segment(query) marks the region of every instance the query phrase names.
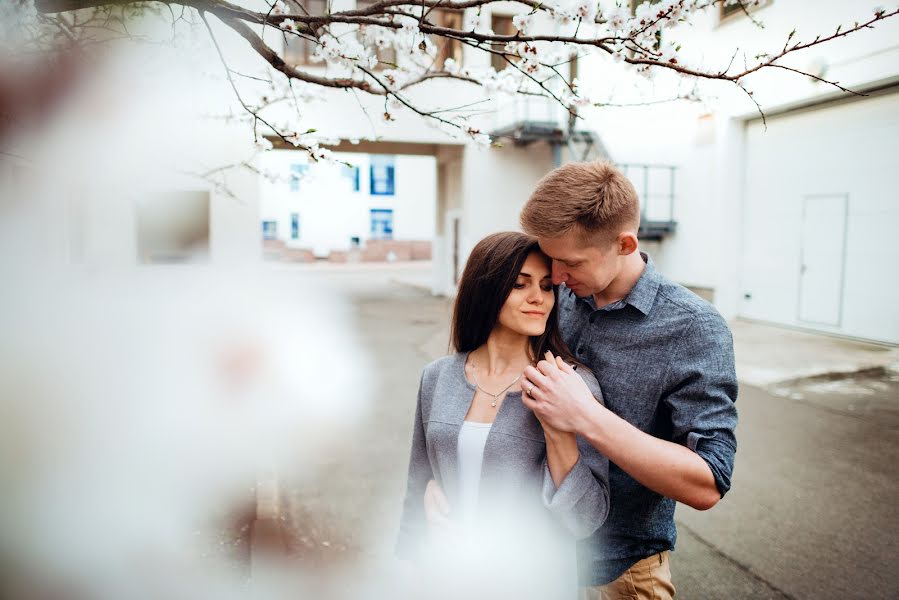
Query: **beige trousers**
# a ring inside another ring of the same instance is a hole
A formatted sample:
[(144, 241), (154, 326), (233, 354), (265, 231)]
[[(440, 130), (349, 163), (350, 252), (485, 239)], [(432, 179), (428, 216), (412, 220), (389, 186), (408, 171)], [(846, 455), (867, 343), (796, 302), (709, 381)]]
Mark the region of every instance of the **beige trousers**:
[(605, 585), (582, 588), (581, 600), (669, 600), (675, 597), (675, 589), (672, 583), (669, 561), (669, 551), (664, 551), (638, 561), (613, 582)]

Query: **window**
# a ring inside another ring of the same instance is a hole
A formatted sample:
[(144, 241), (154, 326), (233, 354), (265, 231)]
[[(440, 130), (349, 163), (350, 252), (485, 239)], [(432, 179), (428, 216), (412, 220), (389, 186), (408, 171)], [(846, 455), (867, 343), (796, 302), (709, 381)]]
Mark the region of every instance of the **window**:
[[(461, 68), (463, 57), (463, 49), (461, 40), (431, 36), (431, 42), (438, 48), (434, 68), (438, 70), (442, 70), (447, 59), (451, 59)], [(429, 21), (440, 27), (461, 30), (463, 25), (463, 10), (434, 9), (428, 16)]]
[(298, 192), (300, 188), (300, 184), (302, 180), (309, 168), (309, 165), (303, 164), (291, 164), (290, 181), (290, 190), (293, 192)]
[(360, 191), (360, 170), (358, 166), (343, 165), (342, 170), (342, 175), (350, 181), (352, 185), (354, 191)]
[(385, 157), (372, 157), (370, 168), (370, 195), (378, 195), (393, 196), (395, 193), (395, 170), (393, 157)]
[(740, 2), (726, 2), (719, 6), (719, 22), (723, 22), (724, 20), (738, 17), (738, 15), (745, 15), (754, 11), (770, 3), (770, 0), (762, 0), (758, 2), (754, 2), (750, 0), (742, 0), (742, 7)]
[[(492, 29), (496, 35), (514, 35), (517, 30), (513, 25), (512, 16), (492, 14), (491, 17)], [(507, 67), (509, 63), (501, 54), (491, 54), (491, 65), (496, 71), (500, 71)], [(506, 42), (494, 42), (492, 46), (493, 51), (501, 53), (504, 52)], [(507, 58), (514, 60), (511, 56)]]
[[(392, 68), (396, 66), (396, 51), (392, 44), (381, 48), (377, 47), (373, 39), (366, 39), (366, 26), (363, 25), (359, 27), (359, 40), (365, 47), (375, 47), (375, 55), (379, 62), (375, 67), (376, 70), (388, 68)], [(367, 8), (381, 0), (357, 0), (355, 8), (361, 10)]]
[[(300, 35), (293, 33), (284, 33), (286, 41), (284, 59), (289, 65), (305, 65), (312, 64), (312, 59), (317, 43), (306, 35)], [(289, 14), (306, 15), (324, 15), (328, 13), (326, 0), (285, 0)]]
[(273, 240), (277, 239), (277, 221), (271, 220), (262, 221), (262, 232), (264, 240)]
[[(631, 14), (636, 14), (636, 9), (638, 5), (642, 4), (647, 1), (647, 0), (630, 0), (630, 6)], [(660, 2), (660, 0), (648, 0), (649, 4), (656, 4)]]
[(165, 193), (151, 194), (138, 198), (135, 207), (137, 252), (139, 262), (146, 264), (204, 262), (208, 260), (210, 231), (210, 194), (206, 191), (174, 191)]
[(722, 20), (732, 15), (743, 12), (743, 9), (738, 2), (731, 4), (725, 4), (720, 7), (720, 17)]
[(393, 209), (370, 209), (371, 229), (371, 239), (392, 239), (393, 229)]
[(300, 239), (300, 220), (299, 213), (291, 213), (291, 239), (296, 240)]

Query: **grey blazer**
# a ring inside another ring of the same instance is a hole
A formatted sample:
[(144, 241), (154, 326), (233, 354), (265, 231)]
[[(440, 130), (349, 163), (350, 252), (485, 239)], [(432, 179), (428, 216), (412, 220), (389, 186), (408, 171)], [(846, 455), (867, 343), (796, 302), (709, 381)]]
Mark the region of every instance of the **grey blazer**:
[[(578, 436), (579, 459), (557, 490), (546, 465), (546, 449), (543, 431), (534, 414), (522, 404), (520, 391), (510, 391), (501, 405), (485, 445), (477, 509), (479, 513), (490, 507), (505, 506), (544, 515), (549, 527), (556, 527), (573, 549), (575, 540), (590, 536), (604, 522), (609, 510), (608, 460)], [(424, 491), (429, 480), (436, 479), (444, 491), (451, 507), (458, 504), (457, 446), (460, 429), (476, 390), (463, 373), (468, 353), (458, 353), (438, 359), (425, 367), (421, 380), (415, 415), (407, 486), (396, 552), (402, 558), (416, 558), (427, 535), (427, 527), (423, 501)], [(602, 401), (601, 389), (592, 374), (580, 368), (579, 373), (598, 400)], [(514, 524), (519, 530), (537, 527), (542, 518)]]

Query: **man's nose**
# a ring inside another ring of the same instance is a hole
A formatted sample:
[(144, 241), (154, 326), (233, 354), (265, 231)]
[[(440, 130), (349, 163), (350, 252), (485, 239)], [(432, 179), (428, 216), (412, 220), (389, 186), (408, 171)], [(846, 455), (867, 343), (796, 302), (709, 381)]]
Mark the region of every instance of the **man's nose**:
[(557, 261), (553, 260), (552, 263), (551, 276), (553, 285), (558, 285), (566, 281), (568, 277), (567, 274), (563, 270), (563, 265)]

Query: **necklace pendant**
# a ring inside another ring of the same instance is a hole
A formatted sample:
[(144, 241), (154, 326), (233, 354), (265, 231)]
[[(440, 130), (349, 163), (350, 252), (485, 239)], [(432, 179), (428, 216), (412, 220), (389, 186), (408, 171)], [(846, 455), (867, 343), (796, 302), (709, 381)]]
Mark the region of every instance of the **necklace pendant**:
[(491, 406), (495, 408), (496, 406), (497, 400), (494, 396), (493, 402), (492, 400)]

